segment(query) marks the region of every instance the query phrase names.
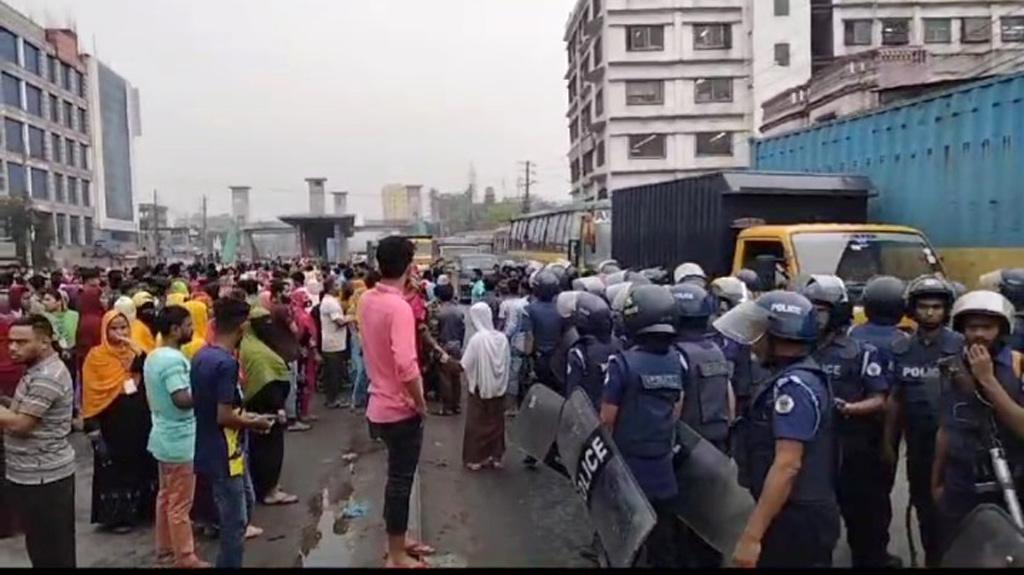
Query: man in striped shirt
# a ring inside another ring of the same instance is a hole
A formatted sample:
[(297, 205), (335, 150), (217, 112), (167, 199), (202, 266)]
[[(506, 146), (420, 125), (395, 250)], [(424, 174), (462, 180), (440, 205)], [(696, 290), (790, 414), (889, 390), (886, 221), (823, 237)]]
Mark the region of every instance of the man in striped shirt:
[(45, 316), (33, 314), (15, 321), (9, 330), (9, 346), (12, 359), (27, 366), (26, 373), (20, 381), (8, 406), (0, 406), (0, 428), (4, 433), (6, 472), (11, 502), (25, 532), (26, 546), (33, 567), (76, 567), (75, 526), (75, 453), (68, 439), (71, 429), (74, 394), (70, 374), (54, 349), (52, 324)]

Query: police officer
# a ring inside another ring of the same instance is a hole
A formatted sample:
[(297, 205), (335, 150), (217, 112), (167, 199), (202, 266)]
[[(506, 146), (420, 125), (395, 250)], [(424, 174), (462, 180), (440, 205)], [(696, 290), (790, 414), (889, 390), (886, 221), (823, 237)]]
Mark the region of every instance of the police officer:
[[(762, 295), (756, 303), (765, 324), (761, 330), (762, 337), (753, 333), (747, 338), (760, 362), (771, 371), (771, 376), (757, 385), (752, 400), (736, 429), (740, 437), (737, 447), (746, 451), (742, 464), (751, 482), (750, 489), (757, 502), (733, 554), (732, 563), (745, 567), (808, 567), (831, 566), (833, 550), (839, 535), (839, 518), (834, 485), (835, 465), (832, 396), (824, 373), (811, 355), (818, 333), (815, 307), (804, 297), (795, 293), (776, 291)], [(748, 311), (741, 306), (716, 321), (721, 331), (733, 317), (744, 318)]]
[(577, 299), (584, 292), (576, 291), (563, 291), (556, 297), (556, 308), (563, 321), (560, 338), (551, 360), (552, 372), (559, 389), (564, 390), (564, 396), (568, 397), (566, 382), (568, 354), (569, 350), (579, 340), (579, 334), (572, 319)]
[(677, 523), (672, 503), (679, 491), (673, 466), (673, 451), (676, 424), (682, 406), (683, 376), (679, 354), (671, 344), (675, 335), (675, 301), (666, 287), (649, 285), (635, 287), (629, 291), (623, 310), (623, 322), (635, 344), (627, 350), (614, 354), (610, 359), (601, 407), (601, 422), (610, 432), (624, 459), (656, 512), (658, 519), (644, 546), (648, 563), (654, 567), (677, 567), (676, 551)]
[(526, 347), (533, 360), (536, 382), (545, 385), (560, 394), (564, 395), (564, 391), (558, 383), (553, 371), (552, 360), (555, 352), (562, 338), (564, 321), (554, 301), (560, 291), (559, 279), (554, 273), (545, 270), (537, 273), (533, 281), (533, 301), (527, 305), (523, 328), (527, 335)]
[(609, 286), (606, 292), (606, 296), (611, 310), (613, 323), (613, 335), (618, 341), (621, 348), (626, 349), (632, 347), (632, 343), (625, 327), (623, 313), (629, 292), (633, 287), (631, 283), (622, 282)]
[(953, 301), (953, 290), (945, 280), (934, 276), (926, 275), (913, 280), (907, 287), (905, 299), (908, 312), (918, 326), (912, 338), (894, 345), (892, 352), (893, 387), (887, 407), (883, 452), (887, 463), (894, 464), (901, 422), (907, 445), (906, 463), (911, 505), (916, 511), (921, 542), (927, 566), (937, 566), (941, 557), (940, 525), (930, 487), (936, 435), (938, 429), (941, 388), (939, 360), (961, 354), (964, 338), (946, 327)]
[(709, 290), (712, 295), (716, 298), (717, 307), (714, 315), (717, 316), (750, 299), (751, 295), (745, 284), (737, 278), (733, 277), (723, 277), (715, 279), (711, 282)]
[[(712, 329), (710, 338), (722, 351), (731, 366), (731, 383), (735, 398), (735, 413), (742, 413), (749, 401), (752, 383), (755, 379), (759, 380), (769, 375), (752, 360), (751, 346), (742, 344), (723, 335)], [(725, 313), (752, 298), (752, 293), (740, 279), (735, 277), (722, 277), (714, 280), (711, 284), (711, 291), (717, 298), (718, 306), (715, 316)]]
[[(891, 390), (894, 381), (892, 369), (893, 348), (900, 342), (906, 343), (909, 339), (909, 335), (898, 327), (906, 311), (904, 296), (907, 284), (894, 276), (877, 276), (867, 282), (862, 294), (862, 303), (867, 322), (854, 327), (850, 331), (851, 338), (862, 343), (873, 345), (877, 350), (883, 373)], [(879, 513), (878, 525), (886, 525), (885, 529), (879, 536), (887, 549), (889, 540), (888, 528), (892, 519), (892, 509), (890, 497), (896, 474), (895, 461), (891, 464), (883, 460), (878, 463), (885, 470), (884, 502), (879, 502), (880, 508), (875, 511)], [(902, 566), (902, 559), (887, 552), (886, 568), (898, 568)], [(895, 452), (898, 448), (899, 434), (892, 438), (897, 442), (887, 449)]]
[(600, 403), (610, 356), (619, 351), (618, 342), (612, 338), (612, 320), (610, 307), (602, 298), (589, 293), (583, 293), (576, 298), (572, 320), (579, 337), (569, 350), (568, 354), (567, 387), (567, 396), (577, 388), (582, 388), (587, 394), (596, 410), (600, 410)]
[[(678, 322), (675, 346), (679, 350), (683, 364), (684, 390), (681, 420), (722, 452), (727, 453), (729, 428), (734, 417), (735, 401), (730, 383), (731, 366), (720, 349), (711, 339), (708, 332), (708, 323), (716, 307), (715, 298), (696, 284), (680, 284), (670, 288), (676, 303)], [(681, 525), (683, 558), (687, 567), (702, 568), (714, 568), (722, 565), (722, 556), (690, 529)]]
[(676, 267), (673, 273), (673, 279), (675, 284), (690, 283), (704, 288), (707, 284), (707, 276), (702, 267), (698, 264), (691, 262), (686, 262)]
[[(932, 488), (934, 498), (938, 502), (943, 526), (944, 549), (955, 536), (957, 527), (970, 510), (983, 503), (992, 503), (1007, 508), (1007, 497), (1014, 500), (1019, 508), (1017, 496), (1024, 483), (1024, 383), (1022, 377), (1024, 357), (1006, 344), (1014, 318), (1014, 307), (1004, 296), (992, 291), (974, 291), (958, 299), (953, 310), (953, 327), (966, 338), (966, 351), (955, 360), (943, 363), (944, 394), (942, 419), (936, 440), (935, 471)], [(1003, 448), (996, 455), (1008, 464), (1010, 476), (1004, 489), (1000, 489), (991, 448)]]
[(839, 277), (828, 275), (813, 275), (800, 291), (817, 309), (821, 335), (814, 357), (828, 376), (836, 404), (836, 431), (839, 441), (839, 474), (837, 478), (837, 498), (846, 527), (846, 534), (851, 553), (853, 567), (882, 567), (888, 564), (888, 533), (890, 517), (885, 516), (889, 508), (889, 472), (881, 460), (885, 400), (890, 388), (877, 349), (871, 344), (860, 342), (846, 335), (853, 315), (845, 285)]
[(1020, 268), (1002, 270), (999, 285), (999, 292), (1008, 299), (1015, 309), (1014, 317), (1011, 327), (1011, 332), (1008, 337), (1008, 343), (1013, 350), (1024, 353), (1024, 269)]

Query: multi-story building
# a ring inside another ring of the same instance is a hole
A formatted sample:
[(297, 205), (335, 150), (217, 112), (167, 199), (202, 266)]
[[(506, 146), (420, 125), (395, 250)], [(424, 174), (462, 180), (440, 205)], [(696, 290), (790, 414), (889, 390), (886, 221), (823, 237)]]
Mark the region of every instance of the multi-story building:
[(563, 37), (567, 45), (570, 150), (569, 155), (574, 200), (605, 198), (610, 190), (672, 179), (711, 170), (746, 166), (748, 162), (748, 141), (758, 123), (762, 100), (806, 80), (810, 73), (810, 8), (807, 0), (578, 0)]
[(812, 0), (811, 36), (815, 74), (809, 81), (787, 90), (779, 90), (765, 102), (763, 119), (757, 124), (765, 136), (840, 117), (990, 75), (1017, 71), (1024, 68), (1024, 0), (874, 0)]
[(135, 201), (137, 190), (135, 140), (141, 133), (138, 90), (104, 63), (93, 57), (85, 56), (89, 78), (95, 79), (88, 86), (93, 141), (97, 160), (93, 166), (94, 178), (97, 236), (107, 242), (130, 245), (136, 243), (138, 222)]
[(417, 222), (423, 219), (422, 186), (416, 185), (388, 184), (383, 187), (381, 192), (382, 206), (382, 216), (385, 221)]
[(2, 87), (0, 114), (3, 119), (2, 143), (0, 153), (4, 176), (0, 190), (4, 195), (28, 197), (39, 211), (52, 215), (54, 243), (56, 247), (92, 244), (94, 234), (93, 183), (93, 152), (87, 95), (90, 79), (74, 31), (44, 29), (5, 4), (0, 3), (0, 80)]

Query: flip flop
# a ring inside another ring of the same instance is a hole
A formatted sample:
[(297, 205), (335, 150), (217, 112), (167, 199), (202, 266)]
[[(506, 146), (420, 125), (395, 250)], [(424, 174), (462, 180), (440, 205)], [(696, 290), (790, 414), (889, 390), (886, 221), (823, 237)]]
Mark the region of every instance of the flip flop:
[(286, 505), (298, 503), (299, 499), (298, 496), (292, 494), (288, 494), (282, 491), (277, 491), (273, 496), (264, 498), (263, 503), (268, 506), (279, 505)]
[(410, 565), (397, 565), (391, 562), (391, 561), (386, 555), (385, 560), (384, 568), (389, 569), (424, 569), (429, 568), (428, 564), (422, 561), (418, 561)]
[(251, 525), (247, 526), (244, 538), (247, 539), (251, 539), (256, 538), (260, 536), (264, 533), (264, 529), (262, 528)]
[(405, 548), (407, 553), (413, 556), (419, 557), (426, 556), (430, 556), (436, 554), (436, 549), (422, 542), (414, 541), (407, 543)]

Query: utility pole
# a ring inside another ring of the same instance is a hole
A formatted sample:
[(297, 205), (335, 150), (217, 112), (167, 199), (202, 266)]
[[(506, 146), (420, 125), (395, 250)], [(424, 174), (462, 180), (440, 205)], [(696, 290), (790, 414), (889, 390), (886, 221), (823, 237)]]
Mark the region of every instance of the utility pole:
[(202, 198), (202, 220), (201, 237), (200, 237), (202, 248), (202, 254), (204, 258), (207, 256), (208, 250), (208, 238), (207, 205), (207, 196), (204, 194)]
[(522, 213), (527, 214), (531, 211), (531, 196), (530, 194), (531, 186), (537, 183), (534, 172), (535, 164), (528, 160), (520, 163), (524, 164), (524, 175), (519, 182), (524, 191), (522, 206)]
[(156, 188), (153, 192), (152, 229), (152, 233), (154, 234), (154, 261), (159, 261), (160, 253), (160, 237), (158, 223), (158, 193)]

